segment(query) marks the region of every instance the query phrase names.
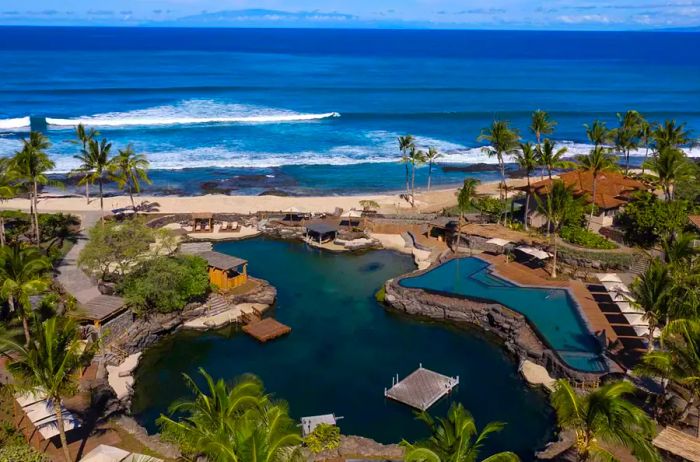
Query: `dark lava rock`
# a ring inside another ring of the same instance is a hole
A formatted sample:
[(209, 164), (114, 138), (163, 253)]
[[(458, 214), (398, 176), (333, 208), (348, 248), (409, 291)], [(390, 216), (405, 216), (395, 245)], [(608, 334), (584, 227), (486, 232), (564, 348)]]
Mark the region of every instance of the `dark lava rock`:
[(498, 172), (498, 165), (494, 164), (478, 163), (477, 164), (451, 165), (441, 165), (441, 169), (446, 173), (453, 172), (463, 172), (467, 173), (482, 172)]
[(260, 196), (268, 196), (289, 197), (296, 196), (297, 194), (288, 191), (276, 189), (270, 189), (264, 191), (257, 195)]
[(276, 190), (280, 188), (295, 186), (296, 182), (292, 177), (278, 172), (271, 174), (252, 174), (236, 175), (232, 177), (223, 179), (203, 182), (199, 186), (204, 193), (210, 193), (229, 194), (235, 191), (257, 188)]

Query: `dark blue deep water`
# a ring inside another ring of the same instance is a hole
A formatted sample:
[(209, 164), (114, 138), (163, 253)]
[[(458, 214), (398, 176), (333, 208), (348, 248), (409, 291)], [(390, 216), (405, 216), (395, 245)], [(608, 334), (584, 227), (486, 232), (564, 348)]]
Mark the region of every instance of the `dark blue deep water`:
[[(583, 124), (599, 118), (615, 124), (615, 113), (635, 108), (652, 120), (674, 118), (700, 130), (700, 33), (355, 30), (316, 30), (2, 27), (0, 31), (0, 153), (12, 153), (29, 124), (48, 133), (59, 172), (75, 167), (76, 146), (67, 142), (71, 135), (70, 127), (80, 121), (96, 126), (120, 148), (129, 143), (149, 156), (155, 170), (156, 188), (162, 192), (201, 193), (204, 182), (235, 178), (227, 188), (253, 194), (269, 189), (324, 193), (400, 190), (404, 168), (396, 163), (398, 134), (413, 133), (421, 146), (434, 145), (444, 153), (442, 163), (488, 162), (477, 146), (476, 136), (495, 117), (507, 118), (529, 138), (526, 128), (530, 112), (538, 108), (549, 110), (559, 123), (554, 138), (569, 145), (571, 153), (585, 152)], [(435, 183), (457, 183), (464, 173), (446, 173), (437, 168)], [(424, 185), (427, 168), (419, 170), (417, 184)]]
[(155, 419), (173, 400), (188, 395), (180, 374), (195, 375), (201, 365), (213, 376), (231, 379), (247, 371), (260, 375), (270, 393), (288, 400), (293, 417), (332, 413), (346, 417), (338, 423), (344, 433), (364, 435), (385, 442), (396, 442), (404, 438), (411, 440), (426, 436), (426, 429), (413, 418), (412, 411), (403, 405), (385, 400), (383, 391), (397, 372), (402, 378), (421, 364), (440, 373), (460, 376), (460, 385), (453, 395), (435, 405), (430, 412), (443, 415), (453, 400), (462, 402), (474, 415), (480, 428), (491, 420), (509, 423), (503, 432), (491, 437), (487, 451), (513, 449), (525, 460), (532, 460), (534, 451), (543, 446), (551, 435), (554, 418), (544, 395), (527, 387), (518, 374), (516, 365), (498, 345), (482, 337), (478, 332), (415, 320), (386, 312), (374, 299), (374, 292), (388, 279), (414, 269), (410, 257), (389, 251), (378, 251), (355, 255), (327, 253), (293, 242), (256, 239), (241, 242), (216, 244), (217, 250), (248, 259), (250, 274), (269, 280), (279, 291), (274, 317), (293, 328), (288, 336), (263, 344), (238, 331), (227, 329), (214, 333), (176, 333), (145, 352), (137, 372), (133, 410), (138, 420), (153, 432)]

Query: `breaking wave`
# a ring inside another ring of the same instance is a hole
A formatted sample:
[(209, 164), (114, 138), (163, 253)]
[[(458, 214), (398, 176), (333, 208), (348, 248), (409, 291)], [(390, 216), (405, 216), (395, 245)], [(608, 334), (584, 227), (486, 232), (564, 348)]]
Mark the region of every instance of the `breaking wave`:
[(30, 128), (30, 117), (26, 117), (16, 118), (0, 119), (0, 130), (9, 130), (25, 128)]
[(167, 105), (124, 112), (114, 112), (71, 118), (58, 118), (46, 117), (46, 124), (51, 127), (72, 127), (81, 123), (88, 126), (107, 127), (152, 126), (183, 125), (214, 123), (239, 123), (258, 124), (311, 121), (341, 116), (338, 112), (315, 113), (302, 113), (288, 110), (260, 107), (247, 105), (219, 103), (209, 100), (187, 100), (175, 105)]

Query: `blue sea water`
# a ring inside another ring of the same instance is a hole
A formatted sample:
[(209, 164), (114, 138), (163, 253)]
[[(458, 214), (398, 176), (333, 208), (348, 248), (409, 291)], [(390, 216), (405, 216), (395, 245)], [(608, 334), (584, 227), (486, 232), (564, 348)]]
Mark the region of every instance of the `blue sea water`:
[[(588, 150), (582, 125), (598, 118), (615, 125), (615, 113), (635, 108), (654, 121), (672, 118), (700, 129), (700, 35), (696, 33), (354, 30), (99, 28), (1, 27), (0, 32), (0, 153), (13, 153), (30, 125), (49, 134), (58, 173), (76, 167), (71, 127), (80, 121), (95, 126), (119, 148), (131, 143), (151, 159), (157, 189), (198, 193), (203, 183), (229, 179), (240, 192), (257, 193), (265, 189), (328, 193), (394, 190), (402, 187), (403, 167), (397, 164), (397, 135), (415, 134), (421, 147), (434, 146), (443, 151), (442, 163), (490, 162), (478, 148), (477, 135), (495, 117), (507, 118), (528, 138), (527, 125), (530, 112), (539, 108), (549, 111), (558, 122), (554, 138), (568, 145), (572, 154)], [(465, 175), (436, 168), (434, 183), (458, 183)], [(424, 186), (428, 168), (420, 169), (417, 183)]]

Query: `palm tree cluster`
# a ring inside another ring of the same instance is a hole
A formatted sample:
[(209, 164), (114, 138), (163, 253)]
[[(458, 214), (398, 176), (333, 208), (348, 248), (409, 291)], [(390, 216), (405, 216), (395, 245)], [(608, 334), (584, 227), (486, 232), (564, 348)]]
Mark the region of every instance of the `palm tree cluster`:
[(76, 128), (76, 142), (82, 146), (81, 152), (74, 157), (80, 161), (80, 166), (71, 173), (80, 177), (79, 184), (86, 186), (86, 198), (89, 204), (89, 186), (97, 183), (102, 214), (104, 214), (103, 195), (103, 189), (105, 182), (112, 181), (117, 183), (118, 187), (128, 193), (133, 207), (135, 207), (133, 195), (140, 192), (142, 182), (150, 185), (151, 181), (147, 174), (149, 163), (145, 155), (136, 153), (131, 145), (119, 150), (117, 155), (111, 157), (112, 144), (105, 138), (98, 140), (99, 132), (92, 130), (86, 131), (81, 123)]
[(245, 376), (234, 386), (229, 386), (221, 379), (215, 380), (201, 368), (200, 374), (206, 386), (203, 390), (190, 376), (183, 376), (195, 399), (176, 402), (170, 409), (171, 415), (180, 415), (179, 419), (163, 415), (157, 420), (164, 433), (179, 444), (186, 454), (194, 458), (202, 456), (213, 462), (278, 462), (302, 460), (300, 449), (302, 440), (294, 421), (290, 418), (286, 403), (274, 400), (266, 393), (260, 380), (252, 376)]
[(405, 165), (405, 181), (406, 193), (410, 199), (411, 206), (415, 208), (415, 174), (417, 168), (427, 163), (429, 168), (427, 188), (429, 191), (431, 187), (432, 173), (433, 167), (438, 159), (442, 156), (435, 147), (428, 147), (427, 152), (422, 150), (417, 147), (415, 139), (412, 135), (405, 135), (398, 138), (399, 148), (402, 154), (401, 159), (401, 163)]

